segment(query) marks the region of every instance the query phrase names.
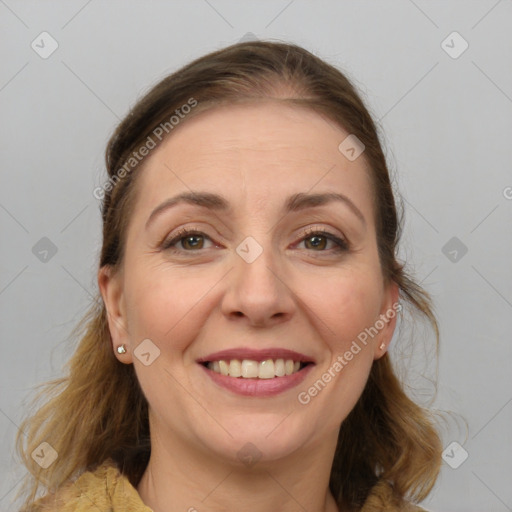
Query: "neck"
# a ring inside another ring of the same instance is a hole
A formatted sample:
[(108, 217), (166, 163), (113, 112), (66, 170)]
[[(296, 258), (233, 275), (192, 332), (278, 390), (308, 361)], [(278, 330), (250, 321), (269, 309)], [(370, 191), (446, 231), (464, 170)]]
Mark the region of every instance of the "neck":
[(261, 460), (250, 466), (212, 456), (177, 439), (152, 439), (151, 457), (137, 489), (144, 503), (155, 512), (200, 512), (204, 510), (215, 512), (240, 509), (255, 512), (267, 512), (272, 509), (287, 512), (302, 510), (312, 512), (338, 512), (337, 505), (329, 490), (329, 477), (336, 440), (334, 435), (329, 441), (304, 452), (292, 454), (284, 460), (265, 461)]

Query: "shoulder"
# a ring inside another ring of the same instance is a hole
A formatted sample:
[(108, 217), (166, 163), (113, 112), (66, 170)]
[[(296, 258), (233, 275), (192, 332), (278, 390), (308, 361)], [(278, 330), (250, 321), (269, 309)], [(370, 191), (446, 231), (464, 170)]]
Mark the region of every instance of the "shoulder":
[(396, 496), (390, 483), (384, 480), (379, 480), (372, 488), (360, 512), (429, 512), (419, 506), (409, 502), (405, 502)]
[(87, 512), (91, 510), (110, 510), (114, 512), (123, 512), (127, 510), (134, 512), (153, 512), (142, 501), (137, 491), (111, 460), (107, 460), (93, 471), (88, 471), (80, 475), (76, 480), (68, 482), (62, 486), (54, 493), (49, 493), (36, 502), (30, 512)]

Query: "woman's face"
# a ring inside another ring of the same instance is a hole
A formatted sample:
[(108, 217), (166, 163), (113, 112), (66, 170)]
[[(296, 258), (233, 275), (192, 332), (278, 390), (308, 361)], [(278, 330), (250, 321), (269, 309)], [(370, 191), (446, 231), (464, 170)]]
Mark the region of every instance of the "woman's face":
[[(339, 426), (356, 403), (364, 387), (373, 361), (386, 352), (380, 346), (392, 338), (398, 286), (385, 286), (378, 257), (370, 180), (362, 156), (351, 162), (337, 147), (349, 134), (312, 111), (271, 101), (254, 105), (230, 106), (207, 111), (183, 122), (161, 146), (148, 156), (139, 179), (136, 203), (129, 222), (122, 271), (110, 277), (100, 270), (99, 282), (107, 308), (114, 347), (125, 342), (128, 353), (115, 356), (124, 363), (132, 363), (149, 404), (152, 434), (234, 461), (253, 449), (262, 459), (275, 460), (326, 441), (335, 442)], [(200, 204), (184, 200), (165, 204), (178, 195), (193, 193), (210, 195)], [(340, 200), (325, 198), (324, 194), (339, 194)], [(325, 199), (308, 200), (313, 194)]]

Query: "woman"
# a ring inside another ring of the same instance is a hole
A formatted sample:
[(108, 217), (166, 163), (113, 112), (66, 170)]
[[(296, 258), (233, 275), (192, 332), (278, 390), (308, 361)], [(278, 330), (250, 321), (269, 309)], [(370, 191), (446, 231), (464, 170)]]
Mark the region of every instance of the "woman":
[[(206, 55), (163, 80), (139, 101), (113, 134), (106, 153), (109, 181), (93, 193), (102, 200), (103, 239), (98, 276), (100, 297), (82, 324), (81, 341), (69, 365), (69, 376), (49, 384), (47, 403), (21, 425), (27, 439), (18, 434), (18, 448), (31, 474), (25, 510), (94, 510), (174, 512), (179, 510), (382, 511), (423, 510), (413, 505), (429, 494), (440, 469), (441, 444), (431, 415), (408, 398), (396, 378), (387, 353), (400, 310), (407, 304), (428, 319), (439, 337), (428, 294), (408, 276), (396, 258), (399, 226), (389, 174), (373, 120), (353, 87), (342, 73), (298, 46), (280, 43), (246, 42)], [(47, 495), (33, 504), (39, 482), (48, 488)]]

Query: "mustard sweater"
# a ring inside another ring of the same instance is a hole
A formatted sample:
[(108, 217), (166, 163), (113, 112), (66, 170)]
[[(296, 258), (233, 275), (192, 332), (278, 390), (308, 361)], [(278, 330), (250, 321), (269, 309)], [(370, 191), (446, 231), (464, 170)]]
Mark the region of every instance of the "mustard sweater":
[[(54, 494), (49, 494), (37, 500), (30, 512), (127, 512), (154, 512), (151, 508), (145, 505), (137, 491), (131, 484), (126, 476), (122, 475), (112, 461), (106, 461), (95, 470), (83, 473), (78, 479), (63, 486)], [(360, 512), (428, 512), (418, 506), (410, 504), (403, 506), (391, 505), (395, 502), (392, 496), (391, 486), (384, 482), (380, 482), (375, 485)]]

